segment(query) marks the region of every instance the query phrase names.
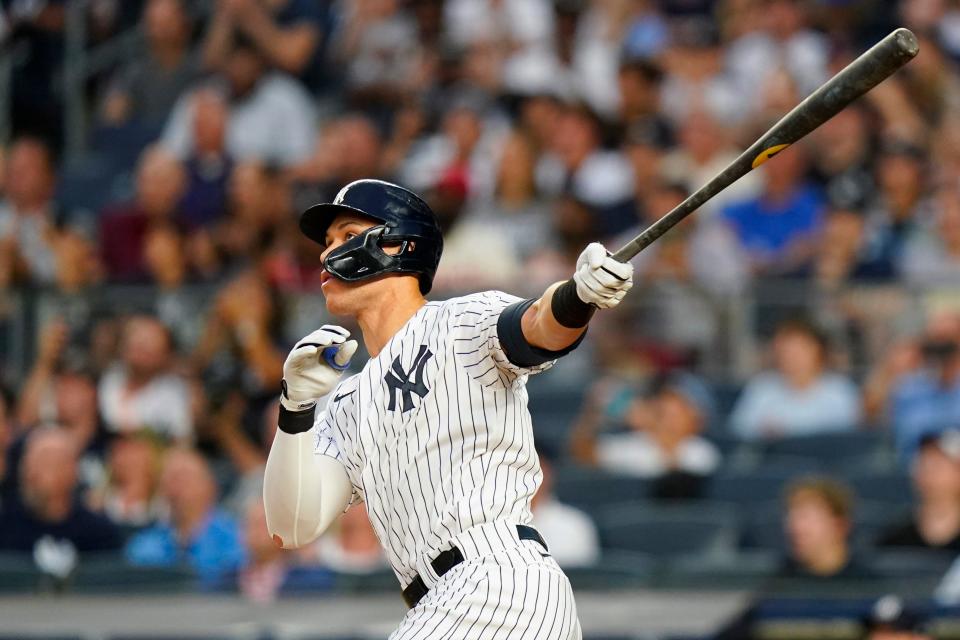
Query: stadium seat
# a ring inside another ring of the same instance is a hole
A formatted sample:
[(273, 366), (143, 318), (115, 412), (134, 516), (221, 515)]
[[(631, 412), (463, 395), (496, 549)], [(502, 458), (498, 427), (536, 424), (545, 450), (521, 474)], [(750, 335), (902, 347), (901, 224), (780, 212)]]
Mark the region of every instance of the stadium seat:
[(117, 167), (135, 168), (142, 150), (158, 138), (161, 132), (161, 127), (146, 125), (134, 121), (120, 126), (103, 126), (96, 129), (91, 136), (92, 148), (98, 152), (108, 156)]
[(547, 444), (559, 451), (565, 451), (573, 423), (579, 414), (583, 396), (583, 389), (559, 388), (543, 386), (533, 387), (532, 384), (529, 390), (529, 408), (531, 413), (534, 430), (537, 440)]
[(649, 586), (653, 581), (656, 564), (656, 559), (647, 554), (619, 551), (606, 551), (596, 564), (588, 567), (569, 567), (563, 568), (575, 590), (627, 588)]
[(741, 589), (757, 587), (777, 571), (782, 562), (781, 555), (777, 552), (766, 550), (754, 550), (708, 555), (704, 557), (678, 557), (664, 564), (658, 587), (682, 588)]
[(779, 500), (785, 487), (791, 480), (814, 471), (807, 464), (808, 460), (791, 458), (791, 461), (784, 461), (773, 466), (765, 466), (748, 471), (730, 471), (719, 473), (712, 478), (707, 486), (706, 497), (712, 500), (742, 504), (747, 503), (754, 504)]
[(609, 505), (643, 500), (649, 495), (650, 481), (640, 478), (612, 473), (593, 468), (570, 465), (556, 468), (554, 474), (554, 492), (561, 501), (593, 513)]
[(844, 478), (855, 492), (858, 499), (885, 503), (902, 504), (909, 504), (913, 498), (913, 491), (910, 479), (906, 474), (898, 472), (881, 473), (854, 469), (849, 474), (844, 474)]
[(863, 431), (856, 431), (847, 433), (825, 434), (784, 438), (758, 444), (761, 457), (765, 460), (781, 458), (785, 456), (812, 459), (828, 471), (840, 464), (873, 460), (879, 455), (884, 440), (877, 432)]
[(197, 575), (187, 566), (168, 567), (145, 567), (131, 566), (120, 556), (110, 555), (82, 560), (68, 582), (71, 592), (87, 594), (128, 594), (183, 593), (195, 591), (198, 583)]
[(737, 516), (727, 505), (700, 503), (665, 505), (648, 503), (609, 508), (597, 517), (603, 549), (632, 551), (660, 556), (721, 554), (733, 550), (738, 536)]
[(31, 555), (15, 553), (2, 553), (0, 557), (0, 593), (26, 593), (33, 592), (41, 588), (45, 576), (36, 566)]
[(63, 168), (57, 186), (57, 201), (63, 211), (73, 217), (80, 215), (91, 217), (99, 213), (104, 206), (118, 199), (119, 195), (115, 188), (118, 181), (116, 169), (107, 158), (89, 153), (82, 162), (70, 163)]

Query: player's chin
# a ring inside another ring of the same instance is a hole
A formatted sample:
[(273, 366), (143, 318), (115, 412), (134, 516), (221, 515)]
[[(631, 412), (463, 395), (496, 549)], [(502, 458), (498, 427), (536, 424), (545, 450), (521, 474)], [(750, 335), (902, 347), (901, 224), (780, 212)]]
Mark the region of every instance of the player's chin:
[(354, 297), (351, 284), (343, 281), (331, 278), (324, 283), (321, 290), (325, 298), (327, 310), (334, 315), (350, 315), (355, 311), (351, 302)]

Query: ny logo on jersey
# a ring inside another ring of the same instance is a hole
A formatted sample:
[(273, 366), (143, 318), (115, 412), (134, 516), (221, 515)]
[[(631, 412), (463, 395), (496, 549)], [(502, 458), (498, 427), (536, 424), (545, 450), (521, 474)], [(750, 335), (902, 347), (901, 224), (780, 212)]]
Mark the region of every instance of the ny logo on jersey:
[(416, 393), (421, 399), (430, 391), (423, 381), (423, 371), (427, 362), (433, 355), (428, 349), (426, 345), (421, 345), (410, 371), (404, 371), (401, 364), (399, 355), (394, 361), (384, 379), (389, 388), (390, 399), (388, 410), (392, 411), (396, 410), (396, 397), (399, 393), (402, 397), (402, 403), (401, 414), (414, 408), (412, 394)]

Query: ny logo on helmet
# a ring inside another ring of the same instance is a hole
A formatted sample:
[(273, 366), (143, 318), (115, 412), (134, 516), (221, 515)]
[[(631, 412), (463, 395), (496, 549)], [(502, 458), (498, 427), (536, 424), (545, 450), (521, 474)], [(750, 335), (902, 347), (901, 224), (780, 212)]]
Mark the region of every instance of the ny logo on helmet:
[(430, 391), (423, 381), (423, 371), (427, 362), (433, 355), (428, 349), (426, 345), (421, 345), (418, 353), (409, 371), (404, 371), (398, 355), (394, 360), (384, 379), (389, 388), (390, 400), (388, 407), (388, 411), (396, 411), (396, 396), (401, 394), (402, 400), (401, 414), (415, 408), (412, 398), (412, 394), (416, 394), (422, 399)]

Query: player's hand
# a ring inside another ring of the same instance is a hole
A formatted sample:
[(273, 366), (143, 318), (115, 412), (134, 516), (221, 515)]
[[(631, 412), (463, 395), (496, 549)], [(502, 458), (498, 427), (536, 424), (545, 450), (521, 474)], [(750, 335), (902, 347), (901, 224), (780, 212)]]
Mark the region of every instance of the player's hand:
[(310, 408), (321, 398), (331, 391), (348, 365), (358, 346), (356, 340), (348, 340), (350, 333), (339, 326), (325, 325), (299, 341), (291, 351), (284, 364), (283, 392), (281, 396), (281, 402), (288, 411), (302, 411)]
[(633, 266), (628, 263), (622, 263), (612, 258), (601, 243), (590, 243), (577, 259), (576, 271), (573, 277), (576, 287), (578, 296), (582, 301), (603, 309), (616, 307), (633, 285)]

